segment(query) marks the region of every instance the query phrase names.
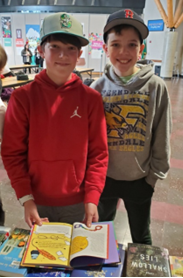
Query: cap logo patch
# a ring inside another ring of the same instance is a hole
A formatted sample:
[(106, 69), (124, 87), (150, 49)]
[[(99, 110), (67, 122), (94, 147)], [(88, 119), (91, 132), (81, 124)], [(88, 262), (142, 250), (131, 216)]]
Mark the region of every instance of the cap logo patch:
[(70, 19), (69, 15), (65, 14), (62, 14), (60, 18), (61, 29), (62, 28), (71, 28), (72, 24), (71, 20)]
[(125, 13), (125, 18), (133, 18), (134, 14), (132, 10), (127, 10), (126, 8)]

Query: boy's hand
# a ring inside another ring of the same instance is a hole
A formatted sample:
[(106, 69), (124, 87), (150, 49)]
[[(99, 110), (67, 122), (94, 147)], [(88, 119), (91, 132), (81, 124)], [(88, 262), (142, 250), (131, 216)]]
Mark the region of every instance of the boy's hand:
[(86, 203), (85, 206), (85, 214), (84, 223), (85, 223), (87, 227), (91, 227), (92, 222), (98, 222), (99, 217), (98, 214), (97, 206), (95, 204), (91, 203)]
[(25, 216), (25, 220), (27, 224), (28, 224), (31, 229), (32, 227), (33, 226), (31, 225), (36, 224), (40, 226), (42, 225), (42, 222), (49, 222), (48, 219), (49, 218), (40, 218), (38, 213), (37, 208), (34, 201), (33, 200), (29, 200), (24, 203)]

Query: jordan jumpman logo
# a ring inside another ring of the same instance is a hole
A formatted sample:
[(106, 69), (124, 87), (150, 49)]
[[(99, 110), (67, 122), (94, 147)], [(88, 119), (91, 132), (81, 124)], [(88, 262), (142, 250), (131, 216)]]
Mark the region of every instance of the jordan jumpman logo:
[(79, 107), (77, 106), (73, 113), (73, 115), (69, 118), (72, 118), (76, 116), (80, 118), (82, 117), (77, 113), (79, 112), (77, 112)]

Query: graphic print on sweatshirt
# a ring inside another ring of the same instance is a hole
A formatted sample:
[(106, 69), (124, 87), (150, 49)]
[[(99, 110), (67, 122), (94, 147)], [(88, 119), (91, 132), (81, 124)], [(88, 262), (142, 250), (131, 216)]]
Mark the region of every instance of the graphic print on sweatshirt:
[(111, 91), (103, 90), (102, 94), (104, 105), (107, 124), (108, 144), (110, 150), (129, 151), (139, 152), (144, 150), (146, 131), (147, 121), (147, 117), (149, 102), (149, 98), (150, 94), (147, 92), (133, 91), (133, 92), (126, 90), (117, 90)]

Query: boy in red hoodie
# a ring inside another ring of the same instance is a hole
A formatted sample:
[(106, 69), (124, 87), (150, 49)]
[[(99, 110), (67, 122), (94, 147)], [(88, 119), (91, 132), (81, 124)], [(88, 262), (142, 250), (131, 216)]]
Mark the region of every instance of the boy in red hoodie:
[[(5, 117), (6, 107), (3, 102), (1, 98), (0, 96), (0, 148), (1, 148), (1, 142), (3, 134), (4, 119)], [(7, 62), (7, 55), (4, 48), (0, 45), (0, 74), (1, 74)], [(0, 225), (3, 226), (4, 226), (5, 217), (5, 213), (4, 213), (2, 201), (0, 195)], [(2, 85), (1, 76), (0, 78), (0, 95), (1, 96), (2, 89)]]
[(84, 85), (78, 76), (72, 73), (82, 52), (80, 47), (85, 46), (90, 42), (83, 36), (82, 25), (74, 17), (66, 13), (57, 13), (44, 18), (40, 34), (41, 43), (39, 47), (40, 55), (46, 60), (46, 69), (36, 76), (34, 81), (17, 89), (13, 93), (9, 102), (5, 120), (4, 134), (2, 146), (2, 156), (4, 165), (20, 203), (25, 207), (25, 220), (31, 228), (33, 222), (41, 226), (42, 221), (61, 222), (72, 223), (76, 221), (83, 221), (88, 227), (93, 222), (98, 221), (97, 205), (104, 186), (108, 160), (106, 126), (101, 95), (94, 90)]

